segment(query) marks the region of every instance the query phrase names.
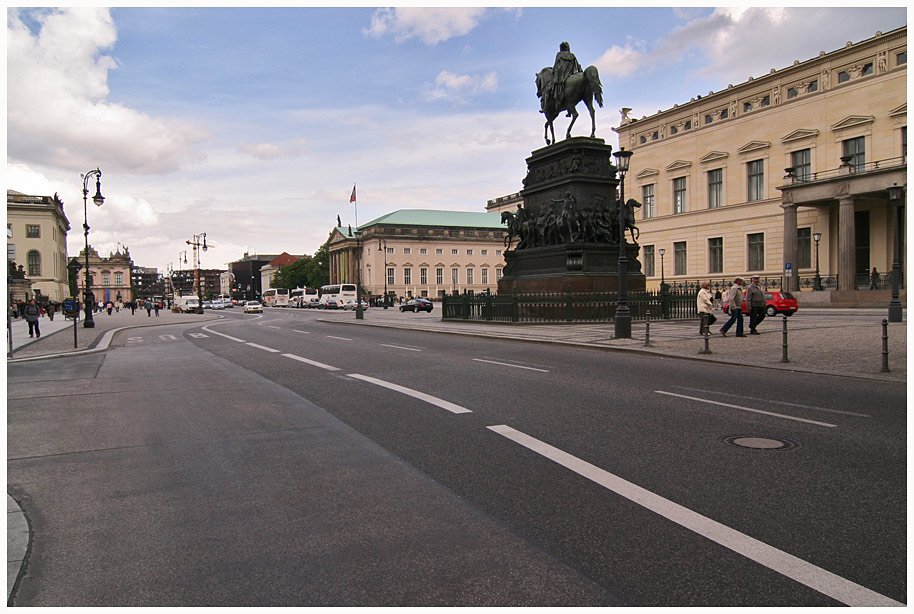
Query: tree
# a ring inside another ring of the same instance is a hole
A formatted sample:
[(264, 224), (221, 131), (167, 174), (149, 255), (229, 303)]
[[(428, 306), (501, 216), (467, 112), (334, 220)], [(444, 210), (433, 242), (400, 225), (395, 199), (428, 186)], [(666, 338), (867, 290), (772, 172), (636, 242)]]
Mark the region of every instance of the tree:
[(273, 288), (285, 288), (292, 289), (306, 286), (308, 277), (307, 273), (307, 269), (310, 257), (306, 257), (280, 268), (273, 276), (270, 286)]

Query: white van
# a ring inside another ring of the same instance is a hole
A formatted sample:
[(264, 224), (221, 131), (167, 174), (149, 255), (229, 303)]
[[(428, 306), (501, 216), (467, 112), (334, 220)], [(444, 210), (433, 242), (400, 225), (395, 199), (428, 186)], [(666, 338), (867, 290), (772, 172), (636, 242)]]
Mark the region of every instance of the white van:
[(199, 306), (199, 300), (197, 296), (189, 295), (187, 296), (179, 296), (175, 297), (175, 306), (179, 308), (181, 312), (194, 312), (198, 311)]

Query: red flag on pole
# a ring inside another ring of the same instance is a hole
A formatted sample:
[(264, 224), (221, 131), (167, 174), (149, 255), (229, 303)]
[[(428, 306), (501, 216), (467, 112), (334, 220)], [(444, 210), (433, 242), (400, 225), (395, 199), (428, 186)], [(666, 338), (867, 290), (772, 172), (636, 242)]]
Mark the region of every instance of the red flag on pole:
[(354, 184), (350, 199), (350, 203), (352, 203), (356, 202), (356, 188), (355, 184)]

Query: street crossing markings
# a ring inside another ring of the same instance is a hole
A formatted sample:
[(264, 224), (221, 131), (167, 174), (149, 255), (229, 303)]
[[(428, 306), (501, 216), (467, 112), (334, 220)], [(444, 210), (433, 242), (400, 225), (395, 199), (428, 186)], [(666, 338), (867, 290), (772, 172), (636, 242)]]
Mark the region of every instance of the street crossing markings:
[(746, 535), (662, 497), (550, 445), (505, 425), (487, 426), (487, 428), (532, 451), (671, 521), (781, 574), (849, 606), (903, 606), (903, 604)]
[(129, 342), (127, 343), (141, 343), (144, 341), (143, 337), (128, 337), (127, 341)]
[(382, 387), (387, 388), (426, 402), (456, 414), (472, 413), (472, 411), (460, 406), (430, 395), (392, 383), (382, 380), (359, 374), (348, 374), (348, 376), (357, 379), (371, 383)]
[(837, 425), (771, 412), (711, 400), (663, 391), (657, 390), (655, 393), (692, 400), (705, 403), (727, 407), (744, 411), (766, 415), (831, 428), (837, 427)]
[(348, 338), (339, 337), (335, 336), (329, 336), (328, 334), (327, 338), (329, 338), (347, 341), (352, 341), (352, 339)]
[(517, 368), (530, 370), (548, 373), (549, 370), (519, 365), (501, 362), (489, 360), (475, 358), (471, 360), (488, 363)]
[(387, 347), (397, 349), (409, 351), (419, 352), (424, 351), (416, 348), (412, 348), (394, 345), (384, 344), (380, 344), (384, 347)]
[(284, 353), (282, 356), (295, 360), (321, 368), (328, 370), (335, 371), (339, 371), (340, 369), (320, 362), (308, 359), (292, 354)]
[(177, 340), (177, 338), (173, 335), (161, 335), (160, 334), (159, 339), (164, 341), (173, 340)]
[(281, 350), (279, 350), (275, 349), (264, 346), (250, 342), (247, 342), (246, 344), (253, 347), (270, 352), (277, 353)]
[(189, 336), (195, 338), (208, 338), (208, 335), (207, 335), (203, 333), (189, 333)]

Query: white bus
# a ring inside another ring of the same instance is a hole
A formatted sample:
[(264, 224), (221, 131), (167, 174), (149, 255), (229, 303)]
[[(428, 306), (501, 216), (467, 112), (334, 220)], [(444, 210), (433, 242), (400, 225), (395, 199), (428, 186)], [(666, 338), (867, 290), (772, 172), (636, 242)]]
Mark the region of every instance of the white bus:
[(285, 288), (271, 288), (264, 291), (262, 295), (262, 303), (267, 306), (274, 307), (288, 307), (289, 303), (289, 290)]
[(297, 288), (292, 290), (291, 290), (289, 302), (290, 306), (299, 308), (304, 307), (315, 307), (319, 302), (318, 290), (313, 288)]
[(337, 307), (342, 307), (347, 301), (356, 299), (356, 284), (334, 284), (322, 286), (320, 290), (320, 308), (326, 308), (328, 300), (332, 299), (337, 301)]

